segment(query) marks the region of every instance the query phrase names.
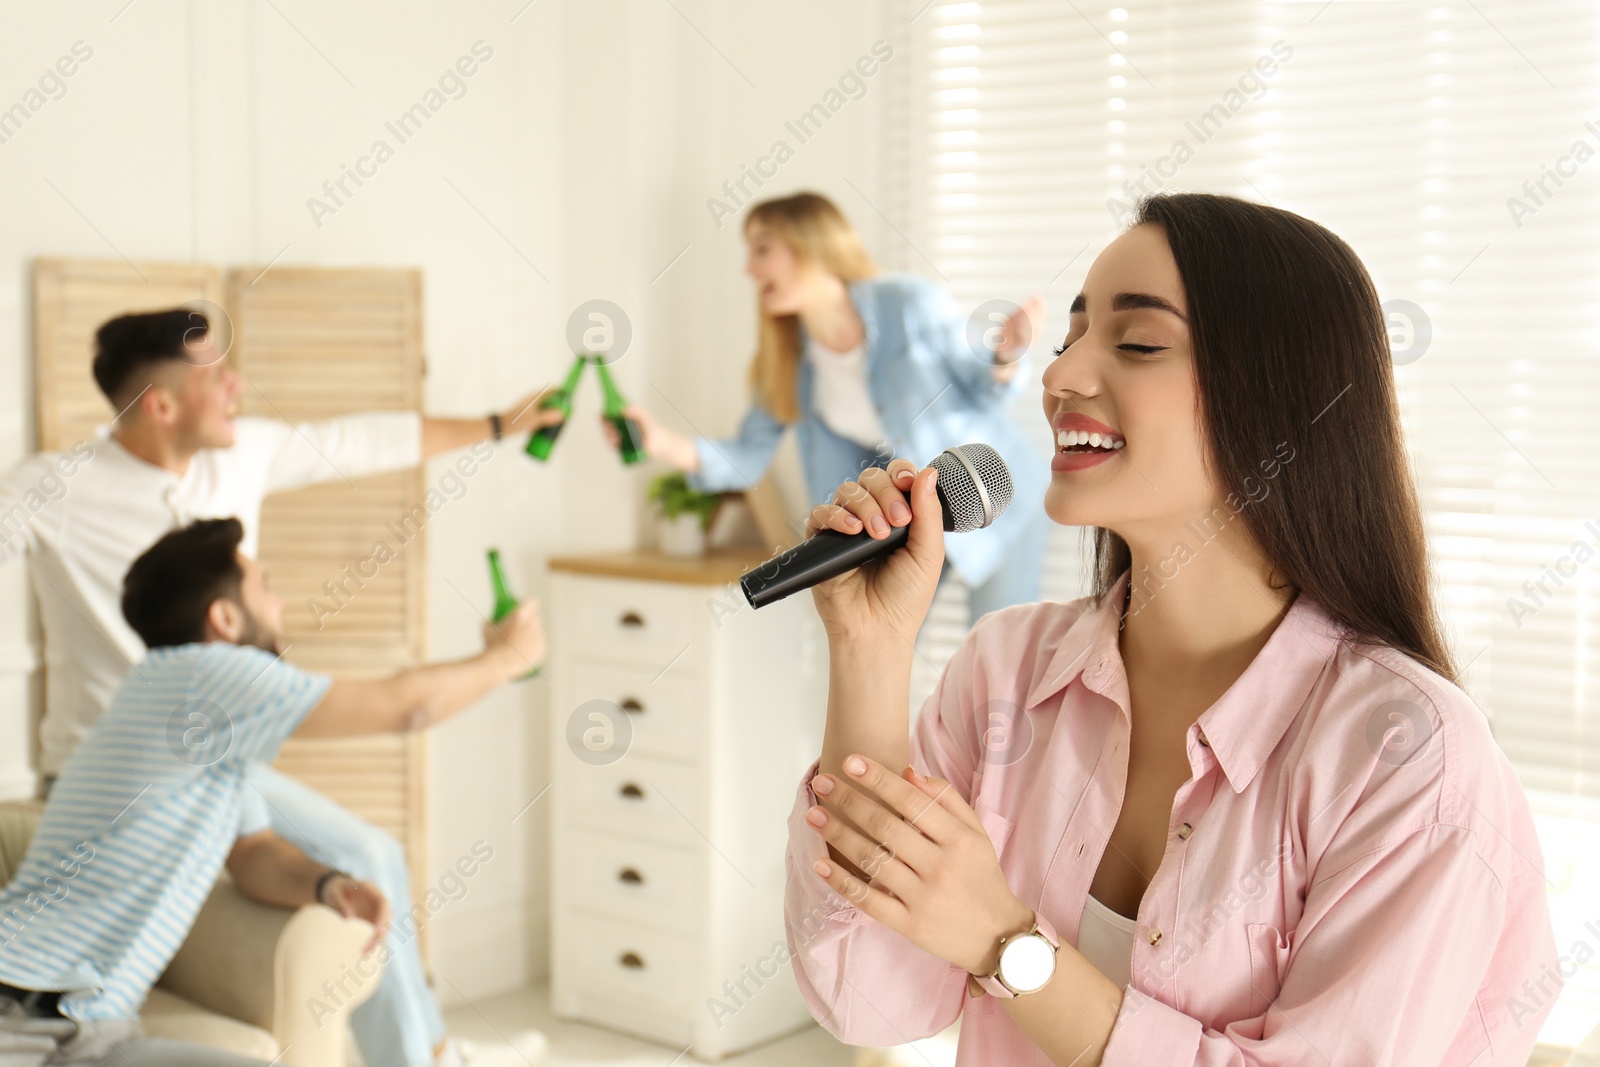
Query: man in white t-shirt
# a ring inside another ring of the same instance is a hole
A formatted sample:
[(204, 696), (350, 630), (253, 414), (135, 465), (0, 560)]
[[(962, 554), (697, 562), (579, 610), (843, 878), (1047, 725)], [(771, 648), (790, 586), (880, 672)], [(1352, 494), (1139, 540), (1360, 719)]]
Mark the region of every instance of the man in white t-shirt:
[[(480, 419), (428, 419), (415, 412), (370, 413), (301, 424), (234, 416), (242, 381), (212, 341), (204, 315), (184, 308), (111, 319), (96, 332), (95, 380), (120, 415), (95, 437), (64, 452), (34, 454), (0, 478), (0, 561), (27, 555), (45, 637), (46, 709), (41, 726), (41, 772), (47, 785), (107, 705), (118, 682), (144, 656), (144, 646), (120, 614), (122, 580), (134, 559), (166, 533), (199, 518), (239, 517), (244, 525), (243, 552), (256, 556), (262, 499), (273, 492), (412, 466), (439, 453), (559, 421), (560, 413), (538, 409), (539, 392), (525, 397), (507, 412)], [(377, 884), (398, 911), (409, 908), (408, 871), (397, 841), (286, 775), (265, 768), (256, 780), (272, 811), (273, 829), (315, 859)], [(380, 990), (354, 1013), (351, 1024), (364, 1059), (372, 1067), (421, 1067), (458, 1062), (413, 940), (393, 944)]]

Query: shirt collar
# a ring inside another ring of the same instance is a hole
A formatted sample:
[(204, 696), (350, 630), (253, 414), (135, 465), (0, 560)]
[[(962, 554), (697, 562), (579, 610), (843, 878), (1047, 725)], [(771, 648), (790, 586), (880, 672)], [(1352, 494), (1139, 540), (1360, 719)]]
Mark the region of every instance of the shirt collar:
[(184, 481), (194, 469), (194, 463), (192, 459), (184, 475), (180, 475), (164, 467), (154, 464), (130, 451), (115, 437), (109, 424), (97, 428), (94, 435), (97, 447), (103, 445), (107, 447), (110, 454), (126, 465), (145, 476), (153, 478), (164, 484), (176, 485)]
[(869, 277), (855, 280), (847, 284), (850, 300), (863, 324), (864, 334), (862, 345), (867, 366), (871, 368), (875, 364), (874, 356), (878, 349), (878, 332), (877, 309), (874, 293), (873, 279)]
[[(1191, 765), (1199, 772), (1207, 747), (1216, 758), (1235, 793), (1243, 791), (1266, 761), (1303, 705), (1313, 685), (1347, 633), (1322, 606), (1302, 593), (1297, 595), (1260, 652), (1230, 688), (1190, 726), (1188, 744)], [(1081, 674), (1086, 685), (1126, 708), (1129, 702), (1127, 679), (1117, 640), (1129, 574), (1125, 571), (1097, 609), (1091, 605), (1068, 630), (1026, 698), (1030, 708), (1064, 689)]]

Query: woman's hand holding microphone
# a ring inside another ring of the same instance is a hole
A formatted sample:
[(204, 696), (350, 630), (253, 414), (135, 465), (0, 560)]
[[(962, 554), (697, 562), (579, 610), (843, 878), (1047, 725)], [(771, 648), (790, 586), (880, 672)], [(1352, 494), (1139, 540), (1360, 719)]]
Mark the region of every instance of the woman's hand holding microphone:
[(907, 459), (894, 459), (886, 469), (867, 468), (857, 481), (843, 483), (831, 503), (814, 507), (805, 526), (808, 537), (827, 529), (850, 535), (865, 532), (881, 541), (893, 527), (911, 526), (906, 544), (879, 562), (858, 568), (813, 588), (814, 603), (832, 643), (858, 648), (879, 645), (899, 648), (908, 663), (917, 633), (930, 608), (944, 560), (943, 513), (935, 490), (936, 468), (919, 469)]
[(813, 599), (829, 638), (831, 669), (828, 722), (818, 776), (810, 783), (820, 802), (807, 812), (807, 822), (828, 844), (831, 859), (818, 862), (814, 872), (855, 906), (930, 953), (980, 975), (995, 968), (1000, 937), (1029, 926), (1033, 912), (1010, 891), (992, 842), (974, 810), (945, 780), (920, 776), (909, 764), (909, 665), (917, 632), (930, 609), (944, 560), (942, 507), (935, 490), (937, 472), (897, 458), (884, 470), (872, 468), (839, 488), (833, 503), (814, 508), (807, 522), (808, 536), (827, 530), (884, 538), (892, 527), (911, 526), (906, 544), (885, 558), (813, 587)]

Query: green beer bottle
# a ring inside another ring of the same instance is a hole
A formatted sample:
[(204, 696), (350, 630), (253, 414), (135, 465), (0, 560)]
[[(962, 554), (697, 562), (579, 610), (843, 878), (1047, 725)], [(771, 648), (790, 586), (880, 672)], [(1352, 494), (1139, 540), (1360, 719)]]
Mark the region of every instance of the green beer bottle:
[(604, 416), (617, 432), (619, 440), (618, 449), (624, 464), (634, 464), (648, 458), (642, 446), (642, 430), (636, 420), (624, 414), (627, 403), (612, 378), (606, 365), (599, 356), (590, 356), (601, 382), (604, 400)]
[[(487, 553), (491, 582), (495, 599), (492, 617), (492, 622), (499, 622), (519, 606), (519, 602), (511, 592), (506, 578), (498, 549), (490, 548)], [(539, 667), (534, 668), (520, 678), (531, 678), (539, 674)]]
[[(586, 364), (586, 358), (579, 354), (561, 387), (540, 404), (540, 410), (559, 409), (569, 420), (572, 413), (572, 400)], [(531, 435), (526, 447), (527, 453), (534, 458), (543, 461), (548, 459), (556, 439), (566, 421), (551, 426), (541, 427)]]

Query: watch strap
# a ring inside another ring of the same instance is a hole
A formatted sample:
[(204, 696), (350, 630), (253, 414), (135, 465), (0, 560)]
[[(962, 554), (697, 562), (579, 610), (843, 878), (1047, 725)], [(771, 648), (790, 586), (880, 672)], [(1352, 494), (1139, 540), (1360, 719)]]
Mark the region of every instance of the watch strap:
[[(1059, 950), (1060, 944), (1059, 937), (1052, 923), (1039, 912), (1035, 911), (1033, 924), (1029, 929), (1002, 939), (1001, 944), (1002, 955), (1007, 943), (1017, 937), (1038, 933), (1055, 949)], [(974, 976), (980, 986), (991, 995), (1001, 999), (1011, 999), (1017, 996), (999, 977), (999, 960), (997, 956), (996, 970), (989, 975)]]
[(1036, 929), (1053, 947), (1059, 949), (1060, 945), (1060, 940), (1056, 930), (1046, 917), (1036, 911), (1034, 917)]

